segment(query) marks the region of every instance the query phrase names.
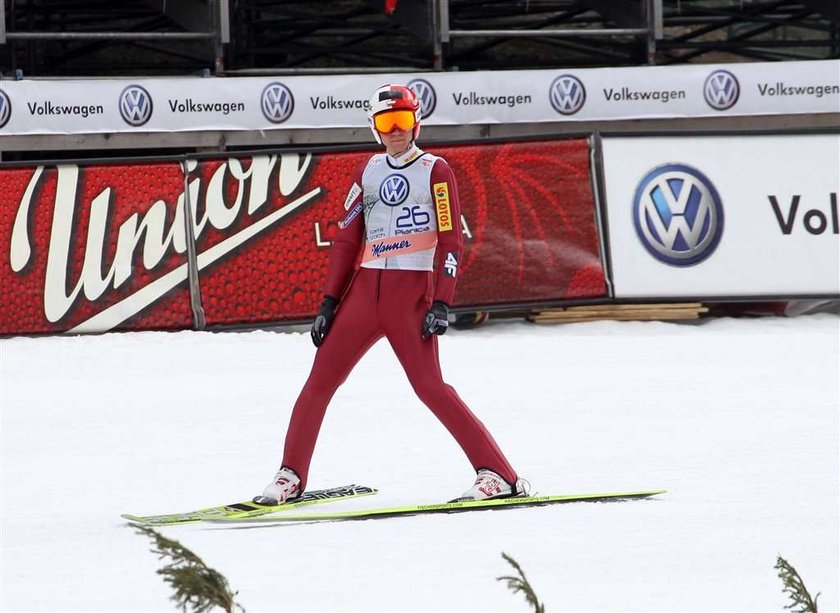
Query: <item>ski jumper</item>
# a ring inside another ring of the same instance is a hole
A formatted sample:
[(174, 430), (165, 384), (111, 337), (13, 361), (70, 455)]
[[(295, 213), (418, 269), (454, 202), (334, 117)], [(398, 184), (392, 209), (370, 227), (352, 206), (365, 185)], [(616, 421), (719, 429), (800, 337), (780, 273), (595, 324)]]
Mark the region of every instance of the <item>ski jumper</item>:
[[(346, 215), (339, 227), (331, 252), (324, 294), (340, 300), (333, 323), (317, 352), (310, 375), (295, 404), (286, 437), (283, 464), (298, 473), (304, 490), (315, 443), (330, 399), (368, 349), (383, 336), (388, 339), (419, 399), (428, 407), (454, 437), (475, 469), (489, 468), (513, 485), (518, 477), (485, 427), (462, 401), (454, 389), (443, 381), (439, 363), (437, 335), (424, 340), (421, 335), (422, 321), (433, 300), (450, 304), (454, 295), (463, 241), (456, 181), (446, 161), (414, 147), (398, 158), (385, 154), (374, 155), (358, 173), (345, 203)], [(361, 266), (353, 275), (362, 249)]]

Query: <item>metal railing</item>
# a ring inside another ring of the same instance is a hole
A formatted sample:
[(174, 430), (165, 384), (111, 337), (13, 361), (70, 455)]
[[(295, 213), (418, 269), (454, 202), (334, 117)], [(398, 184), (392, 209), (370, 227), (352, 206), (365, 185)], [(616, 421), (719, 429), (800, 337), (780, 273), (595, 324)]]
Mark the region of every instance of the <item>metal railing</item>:
[(135, 41), (139, 42), (160, 41), (207, 41), (213, 45), (217, 72), (224, 69), (224, 45), (230, 42), (230, 9), (229, 0), (208, 0), (207, 31), (100, 31), (88, 30), (66, 31), (8, 31), (6, 23), (6, 3), (0, 0), (0, 46), (15, 41), (53, 41), (84, 40), (105, 42), (120, 41)]
[[(0, 52), (6, 43), (28, 43), (27, 47), (6, 47), (12, 68), (18, 61), (36, 75), (39, 68), (55, 76), (50, 60), (60, 60), (72, 70), (62, 47), (49, 46), (52, 56), (42, 60), (37, 54), (51, 41), (89, 41), (69, 50), (75, 59), (111, 43), (136, 43), (137, 56), (122, 54), (130, 62), (163, 53), (173, 60), (170, 72), (192, 73), (203, 71), (225, 74), (338, 74), (350, 72), (392, 72), (412, 70), (468, 70), (507, 66), (505, 56), (496, 49), (513, 49), (518, 68), (565, 65), (581, 66), (684, 63), (706, 53), (727, 53), (749, 59), (776, 60), (839, 57), (840, 25), (816, 10), (814, 1), (768, 0), (748, 2), (651, 0), (617, 3), (606, 0), (510, 0), (401, 0), (392, 16), (366, 1), (307, 3), (303, 0), (174, 0), (127, 4), (123, 12), (115, 2), (106, 12), (113, 20), (95, 31), (85, 29), (103, 9), (101, 4), (79, 0), (80, 11), (59, 17), (40, 3), (22, 1), (10, 4), (0, 1)], [(107, 59), (95, 58), (92, 66), (107, 69)], [(231, 36), (231, 21), (237, 25)]]

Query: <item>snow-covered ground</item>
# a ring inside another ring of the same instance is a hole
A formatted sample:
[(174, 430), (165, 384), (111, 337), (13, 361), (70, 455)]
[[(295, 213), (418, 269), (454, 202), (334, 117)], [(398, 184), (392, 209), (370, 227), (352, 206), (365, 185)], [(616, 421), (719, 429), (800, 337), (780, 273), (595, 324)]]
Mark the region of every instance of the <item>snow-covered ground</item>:
[[(820, 612), (838, 611), (839, 493), (840, 317), (818, 314), (792, 319), (717, 319), (697, 325), (609, 322), (552, 326), (509, 322), (449, 334), (441, 339), (444, 374), (493, 433), (517, 469), (541, 494), (668, 488), (655, 500), (608, 504), (578, 504), (499, 512), (240, 529), (191, 525), (164, 529), (226, 575), (247, 611), (527, 611), (527, 603), (495, 578), (513, 571), (500, 556), (504, 551), (520, 562), (548, 611), (782, 611), (788, 601), (773, 567), (778, 553), (790, 560), (819, 599)], [(239, 333), (129, 333), (90, 337), (0, 339), (2, 443), (2, 611), (172, 610), (169, 589), (154, 572), (162, 563), (149, 552), (149, 540), (127, 527), (119, 514), (172, 512), (241, 499), (259, 492), (278, 465), (289, 412), (315, 352), (306, 334), (259, 331)], [(365, 357), (332, 402), (311, 471), (311, 487), (358, 483), (378, 487), (380, 495), (328, 506), (334, 509), (440, 501), (462, 492), (472, 481), (472, 471), (455, 443), (413, 395), (386, 342), (381, 342)]]

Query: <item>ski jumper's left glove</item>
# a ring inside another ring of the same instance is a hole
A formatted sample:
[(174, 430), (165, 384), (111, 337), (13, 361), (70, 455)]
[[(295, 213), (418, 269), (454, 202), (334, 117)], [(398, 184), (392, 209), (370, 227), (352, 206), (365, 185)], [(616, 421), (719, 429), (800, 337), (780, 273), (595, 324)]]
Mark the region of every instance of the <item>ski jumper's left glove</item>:
[(339, 301), (331, 296), (327, 295), (324, 298), (319, 308), (311, 329), (311, 337), (315, 346), (318, 347), (323, 343), (325, 337), (328, 332), (335, 314), (335, 310)]
[(427, 340), (432, 334), (441, 335), (445, 333), (449, 326), (448, 318), (449, 314), (449, 306), (445, 303), (441, 301), (434, 301), (424, 318), (422, 330), (422, 337)]

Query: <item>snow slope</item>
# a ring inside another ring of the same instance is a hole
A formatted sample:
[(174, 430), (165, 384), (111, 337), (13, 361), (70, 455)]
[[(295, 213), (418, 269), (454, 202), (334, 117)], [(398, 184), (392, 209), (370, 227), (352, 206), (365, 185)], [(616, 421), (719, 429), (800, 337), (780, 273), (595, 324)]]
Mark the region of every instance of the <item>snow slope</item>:
[[(521, 510), (330, 524), (232, 529), (194, 525), (165, 529), (227, 576), (247, 611), (527, 611), (528, 605), (494, 578), (512, 572), (500, 552), (518, 559), (549, 611), (781, 611), (788, 602), (773, 566), (779, 553), (797, 568), (824, 611), (839, 610), (840, 318), (826, 314), (790, 319), (717, 319), (697, 325), (610, 322), (553, 326), (497, 322), (469, 332), (452, 332), (440, 340), (444, 374), (489, 428), (518, 470), (540, 494), (667, 488), (669, 493), (650, 501), (567, 505)], [(172, 512), (236, 500), (258, 493), (277, 467), (290, 409), (310, 367), (314, 349), (305, 333), (259, 331), (239, 333), (129, 333), (90, 337), (0, 339), (2, 573), (1, 611), (116, 610), (172, 610), (169, 589), (154, 572), (162, 564), (149, 551), (149, 541), (126, 527), (118, 514)], [(386, 341), (374, 347), (335, 396), (322, 431), (311, 473), (311, 487), (359, 483), (380, 488), (380, 495), (332, 505), (334, 509), (440, 501), (462, 492), (474, 476), (459, 448), (412, 393)]]

